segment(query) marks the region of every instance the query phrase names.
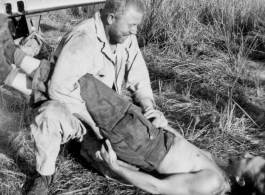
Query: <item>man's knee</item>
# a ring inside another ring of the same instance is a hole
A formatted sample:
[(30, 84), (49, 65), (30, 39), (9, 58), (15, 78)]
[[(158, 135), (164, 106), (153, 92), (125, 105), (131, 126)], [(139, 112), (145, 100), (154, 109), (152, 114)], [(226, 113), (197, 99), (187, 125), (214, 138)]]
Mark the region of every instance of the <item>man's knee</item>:
[(47, 102), (46, 102), (42, 104), (42, 105), (39, 109), (39, 114), (36, 118), (35, 120), (38, 125), (40, 123), (38, 122), (43, 122), (43, 118), (44, 119), (61, 120), (66, 118), (70, 113), (70, 112), (64, 104), (59, 102), (60, 101), (52, 100)]
[(35, 124), (37, 128), (37, 130), (40, 129), (42, 135), (46, 134), (49, 135), (55, 134), (57, 137), (60, 133), (62, 143), (66, 143), (69, 139), (78, 138), (82, 138), (82, 137), (86, 132), (86, 130), (84, 126), (79, 119), (76, 118), (70, 111), (65, 104), (61, 103), (60, 102), (55, 100), (51, 100), (43, 104), (39, 110), (39, 114), (38, 115), (35, 119)]

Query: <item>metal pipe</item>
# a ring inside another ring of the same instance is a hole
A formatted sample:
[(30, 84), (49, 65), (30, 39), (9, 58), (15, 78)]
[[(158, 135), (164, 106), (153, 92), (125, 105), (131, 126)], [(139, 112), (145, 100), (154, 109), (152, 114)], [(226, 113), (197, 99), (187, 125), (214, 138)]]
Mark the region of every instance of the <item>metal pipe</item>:
[(23, 15), (27, 15), (45, 12), (74, 7), (103, 3), (106, 1), (104, 0), (0, 0), (0, 13), (7, 13), (10, 17), (14, 17)]

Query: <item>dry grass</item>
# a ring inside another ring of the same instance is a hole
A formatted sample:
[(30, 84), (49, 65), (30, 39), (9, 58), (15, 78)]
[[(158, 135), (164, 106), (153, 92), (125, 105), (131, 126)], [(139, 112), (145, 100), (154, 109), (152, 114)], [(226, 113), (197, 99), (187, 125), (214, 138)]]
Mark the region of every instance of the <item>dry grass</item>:
[[(239, 155), (248, 151), (255, 155), (265, 156), (264, 147), (264, 119), (265, 115), (264, 92), (264, 59), (265, 9), (264, 0), (145, 0), (148, 8), (143, 22), (139, 28), (138, 40), (149, 69), (158, 109), (164, 112), (171, 125), (177, 129), (190, 141), (199, 147), (209, 151), (225, 160), (231, 155)], [(27, 189), (35, 174), (32, 144), (28, 126), (34, 114), (27, 106), (21, 95), (15, 93), (15, 97), (2, 95), (1, 104), (3, 119), (8, 118), (12, 120), (6, 123), (16, 125), (6, 132), (5, 128), (10, 125), (1, 125), (1, 149), (0, 162), (1, 172), (0, 186), (2, 194), (23, 194)], [(73, 142), (62, 147), (61, 153), (57, 161), (58, 169), (53, 184), (50, 189), (50, 194), (147, 194), (142, 191), (133, 187), (127, 187), (104, 178), (89, 165), (85, 163), (79, 154), (79, 144)], [(49, 46), (44, 47), (38, 58), (48, 58), (59, 42), (62, 36), (77, 23), (90, 16), (93, 11), (98, 9), (101, 5), (79, 9), (62, 10), (45, 14), (41, 23), (42, 31)], [(243, 194), (234, 190), (231, 194)], [(14, 119), (21, 122), (13, 124)]]

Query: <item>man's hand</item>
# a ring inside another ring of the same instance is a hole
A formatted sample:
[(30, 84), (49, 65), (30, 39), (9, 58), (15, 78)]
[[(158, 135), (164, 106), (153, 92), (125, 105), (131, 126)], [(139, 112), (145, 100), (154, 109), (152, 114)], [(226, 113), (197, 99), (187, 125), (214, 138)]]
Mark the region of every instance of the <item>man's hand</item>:
[(168, 125), (168, 121), (167, 120), (164, 116), (163, 113), (158, 110), (153, 109), (155, 108), (150, 107), (144, 110), (144, 113), (145, 111), (144, 115), (147, 119), (151, 119), (154, 118), (154, 121), (153, 119), (152, 123), (156, 128), (164, 128)]
[(113, 170), (115, 170), (119, 168), (119, 164), (117, 159), (117, 155), (116, 154), (112, 148), (111, 144), (110, 144), (109, 140), (105, 140), (107, 141), (105, 142), (107, 146), (107, 147), (106, 149), (104, 144), (102, 144), (101, 151), (101, 156), (108, 166)]
[[(100, 154), (96, 154), (98, 159), (104, 160), (111, 169), (114, 170), (121, 166), (129, 169), (134, 171), (138, 171), (140, 169), (136, 167), (125, 162), (121, 161), (117, 159), (117, 156), (110, 143), (109, 140), (106, 140), (106, 145), (103, 144), (102, 145), (101, 149)], [(105, 145), (106, 146), (108, 147), (106, 149)]]

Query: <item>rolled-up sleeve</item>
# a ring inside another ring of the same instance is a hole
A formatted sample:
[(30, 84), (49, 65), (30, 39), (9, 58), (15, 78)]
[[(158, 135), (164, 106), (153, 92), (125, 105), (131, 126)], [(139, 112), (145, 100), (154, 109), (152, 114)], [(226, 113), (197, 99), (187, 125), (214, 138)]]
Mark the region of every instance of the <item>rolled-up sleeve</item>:
[(149, 98), (154, 102), (153, 93), (151, 87), (149, 73), (141, 52), (139, 48), (136, 36), (132, 35), (131, 40), (129, 47), (129, 58), (127, 64), (126, 84), (126, 88), (134, 95), (132, 97), (134, 98), (135, 102), (139, 103), (142, 99)]
[(49, 94), (51, 99), (55, 99), (60, 101), (66, 104), (72, 113), (78, 113), (85, 108), (85, 104), (81, 97), (80, 92), (80, 87), (78, 81), (85, 74), (90, 72), (93, 67), (94, 44), (91, 37), (84, 31), (80, 31), (73, 34), (68, 35), (61, 41), (64, 41), (63, 49), (61, 51), (56, 63), (56, 66), (53, 75), (49, 84)]

